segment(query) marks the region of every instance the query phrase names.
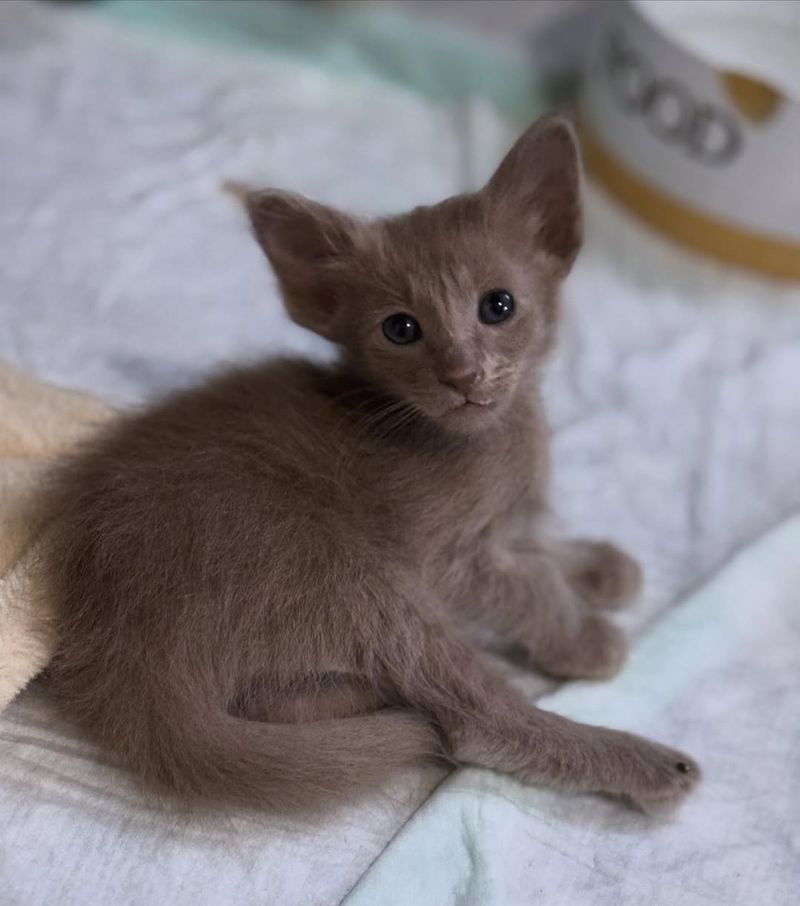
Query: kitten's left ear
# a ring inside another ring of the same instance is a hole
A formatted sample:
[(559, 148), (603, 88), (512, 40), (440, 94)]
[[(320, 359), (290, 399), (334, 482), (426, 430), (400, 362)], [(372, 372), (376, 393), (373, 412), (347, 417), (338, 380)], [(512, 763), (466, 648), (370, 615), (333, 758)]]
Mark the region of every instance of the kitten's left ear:
[(572, 265), (582, 242), (582, 223), (580, 203), (581, 168), (576, 136), (570, 123), (560, 114), (549, 114), (540, 118), (518, 140), (503, 160), (483, 191), (489, 203), (491, 216), (508, 224), (516, 235), (527, 241), (530, 236), (531, 250), (542, 250), (554, 259), (560, 272), (565, 274)]
[(334, 271), (336, 262), (353, 250), (358, 227), (355, 221), (342, 213), (296, 194), (274, 190), (248, 193), (246, 201), (255, 236), (271, 263), (279, 282), (287, 310), (294, 321), (333, 341), (337, 340), (341, 301), (338, 296)]

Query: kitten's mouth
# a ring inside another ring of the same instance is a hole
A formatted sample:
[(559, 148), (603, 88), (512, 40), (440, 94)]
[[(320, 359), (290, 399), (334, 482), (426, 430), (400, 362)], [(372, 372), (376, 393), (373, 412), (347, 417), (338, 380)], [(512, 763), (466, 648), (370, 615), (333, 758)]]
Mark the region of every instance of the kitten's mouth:
[(465, 398), (462, 402), (452, 407), (450, 411), (457, 411), (477, 409), (484, 409), (489, 408), (494, 405), (494, 400), (481, 400)]
[(459, 402), (452, 403), (444, 410), (440, 410), (436, 417), (453, 424), (470, 425), (474, 423), (482, 423), (497, 406), (496, 398), (489, 399), (473, 398), (463, 396)]

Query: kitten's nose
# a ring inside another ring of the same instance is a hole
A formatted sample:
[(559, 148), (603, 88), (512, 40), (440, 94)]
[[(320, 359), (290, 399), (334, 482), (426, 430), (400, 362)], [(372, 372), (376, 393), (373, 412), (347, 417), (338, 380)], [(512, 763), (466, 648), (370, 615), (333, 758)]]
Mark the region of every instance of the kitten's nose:
[(457, 372), (449, 372), (440, 377), (441, 383), (454, 389), (458, 392), (466, 395), (479, 383), (482, 378), (482, 373), (478, 370), (473, 370)]

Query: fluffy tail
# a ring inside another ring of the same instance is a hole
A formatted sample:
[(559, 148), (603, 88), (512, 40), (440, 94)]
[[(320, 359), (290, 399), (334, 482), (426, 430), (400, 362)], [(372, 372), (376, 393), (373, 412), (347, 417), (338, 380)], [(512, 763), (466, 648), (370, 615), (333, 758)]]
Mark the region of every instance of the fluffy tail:
[(384, 710), (365, 715), (307, 723), (277, 724), (246, 720), (220, 712), (206, 716), (192, 727), (182, 722), (149, 720), (145, 733), (127, 733), (127, 743), (121, 747), (126, 760), (143, 779), (163, 793), (173, 793), (184, 799), (265, 807), (283, 812), (309, 811), (322, 807), (346, 793), (380, 785), (396, 769), (442, 758), (442, 744), (432, 725), (421, 716), (411, 712)]

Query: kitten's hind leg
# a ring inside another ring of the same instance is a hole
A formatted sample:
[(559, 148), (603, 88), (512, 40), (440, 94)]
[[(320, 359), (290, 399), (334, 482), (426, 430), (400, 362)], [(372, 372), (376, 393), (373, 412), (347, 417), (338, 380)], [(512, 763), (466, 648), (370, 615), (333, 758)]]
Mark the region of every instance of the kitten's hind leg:
[(608, 793), (626, 797), (648, 812), (679, 803), (697, 784), (701, 772), (695, 761), (681, 752), (625, 732), (580, 724), (531, 706), (524, 697), (491, 670), (476, 650), (459, 639), (447, 626), (424, 610), (410, 607), (394, 608), (382, 630), (382, 643), (377, 659), (382, 671), (382, 682), (391, 686), (397, 698), (413, 709), (428, 714), (442, 734), (446, 749), (456, 762), (469, 763), (505, 772), (531, 784), (581, 791)]

